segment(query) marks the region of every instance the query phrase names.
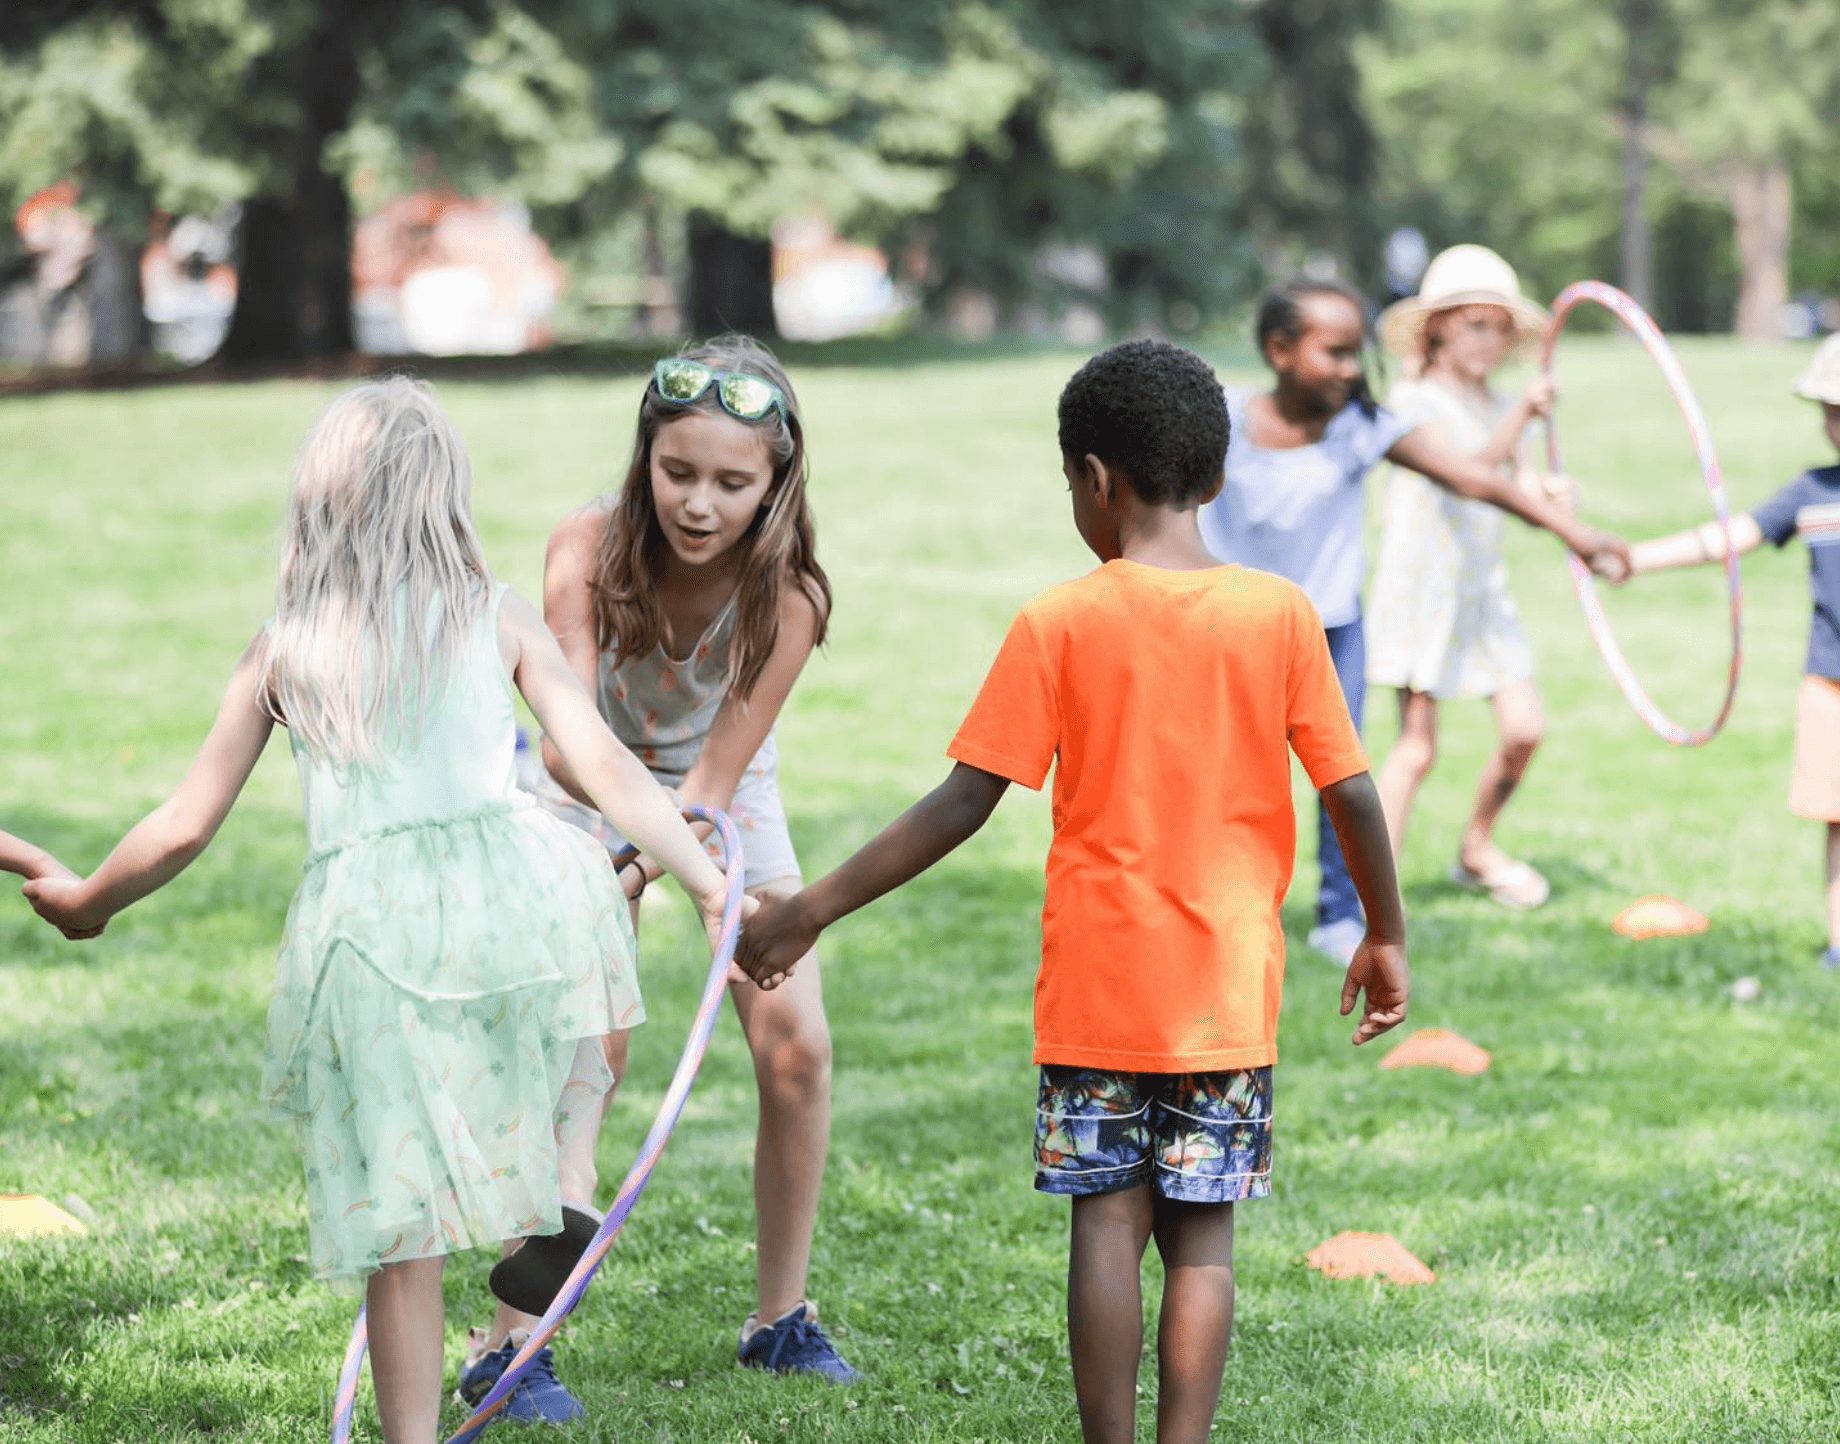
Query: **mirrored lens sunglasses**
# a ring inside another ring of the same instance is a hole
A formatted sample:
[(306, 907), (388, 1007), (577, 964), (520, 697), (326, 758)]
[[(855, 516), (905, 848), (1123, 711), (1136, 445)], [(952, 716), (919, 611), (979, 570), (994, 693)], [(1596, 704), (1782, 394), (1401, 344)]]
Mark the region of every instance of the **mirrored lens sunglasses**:
[(719, 371), (702, 362), (683, 358), (659, 360), (654, 367), (652, 386), (659, 399), (670, 405), (687, 406), (697, 401), (714, 385), (721, 405), (730, 414), (745, 421), (758, 421), (777, 407), (783, 420), (786, 414), (784, 396), (774, 384), (761, 377), (745, 372)]

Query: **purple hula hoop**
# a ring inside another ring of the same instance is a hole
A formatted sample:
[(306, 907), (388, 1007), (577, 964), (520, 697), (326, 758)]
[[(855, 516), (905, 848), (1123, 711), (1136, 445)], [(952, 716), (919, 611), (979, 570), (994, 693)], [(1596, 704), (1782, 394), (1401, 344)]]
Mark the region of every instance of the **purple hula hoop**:
[[(1737, 552), (1732, 544), (1731, 517), (1720, 466), (1702, 410), (1663, 334), (1643, 308), (1623, 291), (1600, 281), (1584, 280), (1567, 287), (1554, 302), (1553, 317), (1542, 342), (1541, 367), (1550, 380), (1557, 342), (1571, 311), (1586, 301), (1607, 309), (1637, 339), (1660, 370), (1686, 425), (1714, 512), (1726, 541), (1725, 568), (1729, 599), (1730, 660), (1724, 696), (1711, 723), (1693, 730), (1671, 720), (1649, 696), (1615, 637), (1587, 567), (1575, 557), (1569, 558), (1575, 589), (1593, 637), (1617, 685), (1639, 718), (1662, 739), (1677, 746), (1700, 746), (1710, 741), (1722, 729), (1734, 705), (1742, 664), (1742, 596)], [(1554, 472), (1562, 469), (1556, 425), (1549, 419), (1546, 429), (1548, 464)]]
[[(684, 809), (685, 818), (712, 823), (720, 837), (727, 887), (722, 926), (690, 1034), (669, 1087), (636, 1158), (586, 1250), (554, 1301), (496, 1384), (447, 1444), (462, 1444), (476, 1438), (498, 1414), (537, 1354), (550, 1340), (581, 1299), (650, 1178), (682, 1112), (720, 1012), (739, 931), (744, 884), (741, 842), (732, 821), (718, 810), (698, 806)], [(367, 1347), (367, 1320), (361, 1307), (350, 1337), (335, 1394), (331, 1444), (345, 1444), (350, 1438), (359, 1377)]]

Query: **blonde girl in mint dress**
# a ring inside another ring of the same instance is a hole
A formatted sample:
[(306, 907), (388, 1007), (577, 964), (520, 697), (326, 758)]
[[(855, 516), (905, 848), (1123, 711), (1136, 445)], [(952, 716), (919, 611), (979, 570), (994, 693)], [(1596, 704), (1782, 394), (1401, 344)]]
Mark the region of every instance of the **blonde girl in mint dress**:
[(306, 439), (291, 494), (275, 616), (253, 638), (234, 671), (216, 722), (180, 789), (131, 831), (90, 878), (34, 883), (33, 906), (70, 935), (94, 934), (117, 912), (172, 879), (204, 849), (244, 785), (277, 721), (287, 726), (301, 779), (309, 852), (280, 950), (262, 1092), (272, 1112), (296, 1127), (305, 1168), (312, 1261), (321, 1278), (366, 1290), (375, 1391), (385, 1439), (423, 1444), (436, 1438), (442, 1379), (442, 1269), (448, 1253), (561, 1230), (557, 1151), (574, 1121), (592, 1127), (610, 1079), (596, 1039), (642, 1019), (628, 910), (604, 849), (546, 813), (515, 786), (513, 689), (521, 693), (598, 807), (693, 894), (712, 930), (719, 925), (724, 881), (663, 791), (607, 728), (532, 606), (492, 580), (472, 528), (467, 455), (426, 386), (395, 378), (357, 388), (335, 401)]

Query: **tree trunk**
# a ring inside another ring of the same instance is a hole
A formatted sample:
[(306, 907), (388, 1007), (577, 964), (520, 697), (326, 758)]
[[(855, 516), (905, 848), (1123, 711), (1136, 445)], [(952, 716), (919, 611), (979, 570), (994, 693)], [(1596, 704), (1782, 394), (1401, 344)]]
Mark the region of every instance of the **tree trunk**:
[(692, 217), (689, 226), (689, 313), (692, 330), (700, 336), (735, 330), (758, 336), (776, 334), (770, 242), (737, 235), (706, 214)]
[(236, 308), (220, 356), (239, 363), (345, 353), (352, 348), (350, 249), (352, 217), (344, 180), (325, 169), (326, 141), (346, 128), (358, 89), (357, 59), (350, 20), (339, 5), (324, 6), (317, 30), (291, 59), (289, 80), (301, 107), (302, 125), (286, 142), (290, 173), (278, 191), (251, 199), (242, 217)]
[(1779, 315), (1788, 298), (1788, 270), (1792, 208), (1792, 192), (1789, 171), (1780, 159), (1763, 162), (1733, 162), (1728, 169), (1728, 192), (1733, 216), (1740, 275), (1735, 325), (1738, 336), (1748, 339), (1779, 339)]
[(1622, 107), (1624, 124), (1621, 209), (1621, 287), (1648, 311), (1654, 308), (1653, 240), (1645, 203), (1649, 164), (1648, 145), (1648, 98), (1653, 78), (1655, 0), (1626, 0), (1622, 14), (1625, 45), (1625, 87)]

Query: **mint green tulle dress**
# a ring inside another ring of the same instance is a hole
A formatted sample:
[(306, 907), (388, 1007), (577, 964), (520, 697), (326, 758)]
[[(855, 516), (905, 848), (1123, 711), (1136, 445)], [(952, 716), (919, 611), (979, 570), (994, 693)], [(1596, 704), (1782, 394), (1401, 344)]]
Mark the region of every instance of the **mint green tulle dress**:
[(601, 1100), (611, 1083), (598, 1038), (642, 1021), (630, 915), (605, 851), (587, 835), (544, 813), (514, 782), (514, 697), (496, 644), (500, 586), (469, 634), (463, 656), (415, 729), (402, 728), (385, 764), (344, 769), (295, 745), (310, 852), (288, 918), (269, 1015), (264, 1094), (273, 1113), (295, 1124), (305, 1165), (313, 1265), (323, 1279), (357, 1284), (383, 1264), (560, 1231), (557, 1154), (571, 1128), (598, 1126)]

